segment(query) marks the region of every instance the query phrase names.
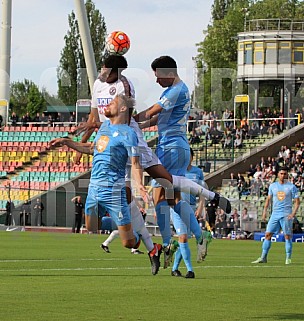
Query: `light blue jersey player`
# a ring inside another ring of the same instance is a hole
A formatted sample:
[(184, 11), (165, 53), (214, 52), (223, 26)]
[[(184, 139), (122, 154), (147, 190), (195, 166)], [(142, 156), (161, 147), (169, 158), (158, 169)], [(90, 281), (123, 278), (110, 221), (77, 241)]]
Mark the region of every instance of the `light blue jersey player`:
[[(204, 175), (202, 169), (196, 166), (192, 166), (193, 155), (193, 151), (191, 148), (191, 160), (186, 172), (185, 177), (195, 182), (203, 187), (204, 187), (205, 183), (204, 182)], [(196, 211), (197, 201), (197, 197), (194, 195), (190, 193), (186, 193), (182, 192), (182, 199), (189, 203), (191, 206), (194, 212)]]
[[(155, 74), (157, 83), (162, 87), (166, 89), (162, 94), (158, 102), (156, 103), (146, 111), (142, 112), (137, 116), (137, 120), (142, 121), (150, 121), (150, 126), (158, 125), (158, 143), (156, 149), (156, 153), (161, 163), (171, 175), (185, 176), (190, 159), (190, 147), (186, 135), (186, 127), (190, 109), (190, 97), (188, 89), (184, 82), (180, 79), (177, 73), (177, 66), (175, 60), (168, 56), (161, 56), (153, 61), (151, 66)], [(153, 196), (157, 218), (163, 240), (165, 259), (164, 269), (168, 266), (171, 259), (173, 251), (171, 247), (170, 210), (169, 204), (174, 211), (172, 211), (172, 220), (176, 231), (179, 237), (179, 244), (180, 250), (188, 271), (185, 278), (194, 278), (194, 273), (192, 268), (190, 251), (187, 236), (190, 226), (193, 233), (199, 242), (202, 236), (202, 233), (196, 219), (192, 222), (191, 220), (194, 216), (189, 215), (192, 210), (189, 204), (181, 200), (181, 196), (179, 192), (175, 191), (173, 196), (169, 197), (166, 193), (164, 189), (157, 184), (153, 184), (154, 189)], [(198, 249), (200, 244), (198, 241)]]
[[(278, 181), (270, 184), (268, 196), (266, 200), (262, 217), (262, 221), (266, 219), (267, 210), (270, 203), (272, 200), (272, 213), (267, 225), (265, 237), (262, 247), (262, 253), (261, 257), (251, 263), (267, 263), (267, 256), (271, 246), (271, 238), (274, 233), (278, 233), (282, 228), (285, 238), (285, 243), (286, 257), (285, 264), (291, 264), (292, 244), (292, 230), (293, 220), (300, 205), (299, 194), (295, 185), (290, 182), (286, 181), (287, 177), (287, 168), (283, 167), (278, 171)], [(293, 210), (293, 200), (296, 203)]]
[(117, 226), (125, 225), (130, 223), (130, 213), (126, 198), (125, 181), (125, 169), (128, 157), (136, 157), (136, 147), (138, 143), (136, 133), (126, 124), (111, 124), (111, 120), (105, 120), (98, 131), (94, 141), (94, 153), (91, 176), (86, 205), (85, 209), (86, 215), (97, 215), (98, 211), (97, 207), (98, 203), (102, 208), (101, 216), (104, 216), (107, 211), (115, 222)]
[[(135, 102), (132, 98), (124, 95), (117, 95), (107, 106), (104, 111), (105, 115), (109, 120), (105, 121), (99, 130), (93, 144), (89, 143), (82, 143), (63, 138), (52, 140), (49, 147), (54, 147), (66, 145), (76, 150), (81, 153), (94, 153), (93, 164), (88, 194), (85, 207), (86, 219), (86, 225), (90, 226), (92, 231), (97, 231), (98, 227), (98, 210), (101, 209), (103, 213), (108, 212), (117, 225), (123, 245), (128, 248), (137, 248), (139, 243), (139, 238), (138, 234), (133, 232), (131, 222), (130, 210), (127, 202), (125, 182), (125, 170), (128, 157), (131, 157), (133, 166), (140, 167), (137, 149), (137, 136), (132, 128), (128, 126), (131, 114), (133, 110)], [(135, 175), (139, 174), (138, 171), (134, 171)], [(138, 177), (138, 183), (142, 177)], [(144, 185), (139, 187), (144, 189)]]

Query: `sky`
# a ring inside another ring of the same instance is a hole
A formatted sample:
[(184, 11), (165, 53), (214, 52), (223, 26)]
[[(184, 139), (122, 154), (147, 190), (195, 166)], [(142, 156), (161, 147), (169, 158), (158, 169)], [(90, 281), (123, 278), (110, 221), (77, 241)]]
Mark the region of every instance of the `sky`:
[[(137, 102), (144, 109), (156, 102), (163, 89), (155, 82), (155, 78), (150, 66), (151, 62), (157, 57), (164, 55), (171, 55), (177, 62), (180, 75), (192, 91), (194, 80), (194, 64), (192, 59), (197, 53), (196, 43), (202, 41), (208, 24), (210, 23), (212, 0), (113, 0), (109, 1), (95, 0), (95, 5), (104, 17), (108, 33), (118, 29), (127, 33), (131, 41), (131, 47), (125, 56), (128, 60), (129, 68), (124, 72), (135, 85)], [(75, 7), (75, 0), (12, 0), (12, 34), (11, 57), (11, 81), (22, 81), (26, 78), (31, 80), (41, 88), (45, 87), (50, 93), (57, 94), (57, 84), (56, 69), (59, 63), (60, 53), (64, 45), (64, 37), (68, 30), (68, 16)]]

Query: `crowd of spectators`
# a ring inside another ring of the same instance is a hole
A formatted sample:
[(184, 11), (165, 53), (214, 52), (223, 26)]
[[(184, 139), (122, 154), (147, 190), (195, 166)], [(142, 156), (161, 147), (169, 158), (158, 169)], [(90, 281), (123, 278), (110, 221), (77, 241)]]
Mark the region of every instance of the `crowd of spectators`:
[[(28, 127), (30, 123), (36, 126), (41, 126), (45, 127), (49, 126), (53, 126), (55, 125), (60, 126), (65, 123), (75, 123), (76, 121), (76, 113), (72, 112), (68, 114), (59, 112), (46, 115), (45, 113), (38, 113), (33, 117), (32, 118), (28, 112), (21, 116), (17, 116), (16, 112), (12, 112), (9, 118), (9, 123), (13, 126), (19, 126)], [(87, 117), (82, 117), (81, 122), (85, 122), (87, 119)]]
[(268, 187), (276, 178), (280, 166), (286, 166), (289, 170), (289, 180), (298, 188), (300, 193), (303, 193), (304, 189), (304, 143), (298, 143), (294, 148), (290, 148), (287, 146), (281, 146), (276, 157), (261, 157), (260, 161), (256, 164), (250, 164), (246, 177), (240, 173), (235, 174), (233, 173), (230, 174), (230, 180), (229, 184), (237, 189), (241, 198), (242, 195), (263, 196), (268, 196)]
[[(280, 166), (286, 166), (289, 171), (289, 181), (293, 183), (298, 189), (301, 195), (304, 191), (304, 141), (297, 144), (292, 148), (286, 146), (282, 146), (275, 157), (261, 157), (257, 164), (250, 164), (248, 171), (245, 173), (231, 173), (227, 184), (232, 187), (232, 191), (237, 191), (240, 199), (244, 196), (250, 195), (253, 196), (267, 198), (269, 185), (276, 180)], [(219, 208), (216, 209), (215, 236), (220, 237), (245, 239), (253, 237), (251, 232), (244, 230), (244, 223), (252, 221), (253, 217), (249, 217), (248, 208), (243, 206), (241, 213), (238, 213), (238, 209), (234, 208), (231, 215), (228, 215)], [(302, 233), (301, 225), (295, 217), (294, 224), (294, 233)]]
[(211, 141), (211, 145), (220, 143), (224, 149), (231, 148), (242, 148), (244, 139), (250, 139), (258, 137), (262, 135), (275, 135), (282, 132), (286, 127), (291, 128), (295, 126), (298, 122), (295, 118), (297, 118), (299, 114), (301, 123), (304, 118), (304, 106), (301, 112), (297, 108), (295, 112), (290, 111), (289, 116), (294, 119), (291, 119), (287, 121), (283, 119), (283, 111), (272, 110), (268, 107), (266, 110), (258, 109), (256, 113), (254, 110), (250, 116), (250, 121), (248, 121), (246, 117), (235, 123), (233, 111), (227, 109), (223, 112), (221, 117), (215, 112), (197, 112), (190, 118), (191, 122), (189, 123), (188, 130), (191, 135), (189, 141), (192, 144), (199, 143), (203, 141)]

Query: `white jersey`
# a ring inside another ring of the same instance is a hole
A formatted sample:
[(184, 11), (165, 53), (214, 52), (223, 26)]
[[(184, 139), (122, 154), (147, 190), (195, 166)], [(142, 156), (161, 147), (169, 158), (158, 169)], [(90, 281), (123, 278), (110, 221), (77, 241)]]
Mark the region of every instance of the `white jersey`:
[(104, 115), (104, 110), (107, 105), (112, 101), (115, 96), (121, 94), (125, 94), (129, 95), (135, 99), (135, 92), (133, 84), (126, 77), (122, 76), (123, 82), (120, 78), (116, 82), (112, 83), (103, 82), (98, 79), (94, 82), (92, 100), (91, 104), (91, 108), (97, 108), (99, 116), (100, 121), (103, 122), (106, 118)]
[[(104, 122), (107, 118), (104, 114), (104, 110), (107, 105), (114, 99), (116, 95), (123, 94), (131, 95), (131, 97), (135, 98), (135, 92), (134, 87), (131, 81), (123, 76), (115, 82), (111, 83), (103, 82), (98, 79), (94, 83), (92, 99), (91, 108), (97, 108), (99, 116), (100, 122)], [(130, 127), (134, 129), (136, 134), (138, 138), (138, 144), (140, 156), (140, 162), (143, 169), (148, 168), (155, 165), (160, 164), (160, 162), (155, 154), (147, 144), (147, 143), (144, 139), (143, 134), (137, 123), (132, 116), (130, 123)], [(126, 172), (126, 179), (130, 180), (130, 173), (131, 165), (128, 161)]]

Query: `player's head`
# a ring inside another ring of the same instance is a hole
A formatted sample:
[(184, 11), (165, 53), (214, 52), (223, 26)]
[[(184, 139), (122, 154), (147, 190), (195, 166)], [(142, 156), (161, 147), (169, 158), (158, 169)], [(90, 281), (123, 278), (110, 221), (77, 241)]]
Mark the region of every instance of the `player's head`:
[(107, 106), (104, 112), (105, 116), (111, 119), (117, 118), (120, 117), (120, 119), (124, 120), (129, 121), (132, 114), (134, 110), (135, 102), (135, 100), (131, 97), (124, 95), (120, 94), (115, 97)]
[(105, 59), (99, 75), (99, 79), (103, 82), (111, 83), (116, 81), (120, 76), (123, 70), (125, 70), (128, 66), (127, 59), (123, 56), (114, 55), (110, 55), (105, 58)]
[(278, 173), (278, 177), (280, 181), (284, 181), (283, 180), (288, 178), (288, 168), (284, 166), (282, 166), (281, 168), (280, 166)]
[(177, 71), (177, 66), (176, 62), (172, 57), (168, 56), (162, 56), (158, 58), (157, 58), (151, 63), (151, 67), (155, 74), (156, 78), (156, 82), (160, 84), (160, 86), (164, 87), (168, 87), (172, 85), (174, 81), (178, 76)]

